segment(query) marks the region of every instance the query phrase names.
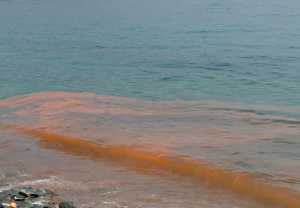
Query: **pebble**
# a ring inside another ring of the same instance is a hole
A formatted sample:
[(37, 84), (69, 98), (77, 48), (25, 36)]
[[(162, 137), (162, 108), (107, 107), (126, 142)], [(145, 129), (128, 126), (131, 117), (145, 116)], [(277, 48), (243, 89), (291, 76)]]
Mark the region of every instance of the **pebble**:
[(30, 187), (23, 187), (21, 188), (13, 189), (6, 191), (0, 192), (0, 208), (58, 208), (75, 208), (73, 204), (70, 202), (65, 201), (62, 199), (58, 197), (58, 195), (46, 189), (38, 189)]
[(13, 208), (17, 208), (17, 204), (15, 202), (11, 202), (10, 207)]
[(64, 201), (62, 202), (59, 203), (59, 208), (75, 208), (71, 202)]

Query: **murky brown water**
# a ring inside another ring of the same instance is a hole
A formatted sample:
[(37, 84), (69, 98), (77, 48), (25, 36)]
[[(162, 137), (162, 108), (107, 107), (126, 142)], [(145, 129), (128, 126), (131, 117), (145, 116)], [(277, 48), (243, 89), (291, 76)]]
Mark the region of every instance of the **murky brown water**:
[(28, 184), (48, 186), (58, 191), (75, 202), (79, 207), (261, 207), (278, 205), (278, 207), (299, 207), (300, 176), (299, 149), (300, 121), (287, 115), (297, 113), (298, 109), (283, 109), (264, 107), (246, 108), (235, 103), (204, 102), (152, 102), (120, 97), (99, 96), (87, 93), (48, 92), (4, 100), (0, 102), (2, 128), (0, 135), (0, 180), (3, 187)]

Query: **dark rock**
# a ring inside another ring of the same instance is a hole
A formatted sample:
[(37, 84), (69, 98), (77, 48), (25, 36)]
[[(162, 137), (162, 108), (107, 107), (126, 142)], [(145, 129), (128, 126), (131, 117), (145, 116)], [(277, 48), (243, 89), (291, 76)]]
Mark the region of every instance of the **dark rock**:
[(64, 201), (59, 203), (59, 208), (75, 208), (73, 204), (70, 202)]
[(0, 208), (11, 208), (11, 204), (15, 204), (17, 208), (58, 208), (56, 207), (63, 208), (75, 208), (71, 202), (67, 202), (58, 197), (58, 195), (48, 190), (44, 189), (37, 189), (30, 187), (22, 187), (24, 188), (13, 189), (6, 191), (0, 192)]
[(20, 194), (26, 197), (36, 198), (40, 196), (41, 196), (40, 193), (41, 192), (37, 189), (33, 189), (32, 187), (27, 187), (23, 188), (19, 190), (19, 194)]
[(11, 199), (15, 201), (23, 201), (27, 198), (23, 195), (19, 194), (15, 194), (11, 196)]

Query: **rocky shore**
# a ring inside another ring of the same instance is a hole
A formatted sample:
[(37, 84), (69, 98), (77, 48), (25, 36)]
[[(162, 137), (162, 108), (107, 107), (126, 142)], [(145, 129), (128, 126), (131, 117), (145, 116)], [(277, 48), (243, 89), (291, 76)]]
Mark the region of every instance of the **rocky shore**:
[(1, 192), (0, 193), (0, 208), (75, 208), (71, 202), (65, 201), (61, 198), (55, 193), (49, 190), (45, 189), (38, 189), (30, 187), (23, 187), (19, 188), (16, 188)]

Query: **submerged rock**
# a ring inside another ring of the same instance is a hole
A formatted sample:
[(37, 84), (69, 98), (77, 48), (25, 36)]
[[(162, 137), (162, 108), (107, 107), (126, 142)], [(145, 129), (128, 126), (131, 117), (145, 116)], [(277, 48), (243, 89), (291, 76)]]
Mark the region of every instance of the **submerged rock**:
[(26, 197), (36, 198), (42, 196), (49, 195), (53, 194), (53, 193), (45, 189), (35, 189), (31, 187), (27, 187), (23, 188), (19, 190), (19, 194), (20, 194)]
[(59, 203), (59, 208), (75, 208), (73, 204), (70, 202), (64, 201)]
[(23, 188), (13, 189), (6, 191), (0, 192), (0, 208), (75, 208), (71, 202), (69, 202), (65, 201), (60, 198), (54, 193), (48, 190), (44, 189), (38, 189), (30, 187), (21, 187)]
[(27, 198), (25, 196), (18, 193), (18, 194), (13, 195), (11, 198), (12, 200), (17, 201), (23, 201)]

